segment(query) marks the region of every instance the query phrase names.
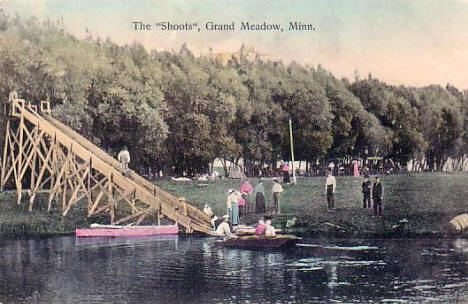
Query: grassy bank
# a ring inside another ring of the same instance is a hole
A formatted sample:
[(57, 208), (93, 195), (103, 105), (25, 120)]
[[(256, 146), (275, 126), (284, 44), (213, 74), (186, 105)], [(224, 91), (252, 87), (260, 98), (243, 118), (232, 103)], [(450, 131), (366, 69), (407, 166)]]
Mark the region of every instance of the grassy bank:
[(46, 196), (40, 193), (37, 197), (37, 201), (32, 212), (28, 212), (28, 203), (26, 195), (20, 205), (16, 204), (16, 191), (9, 191), (0, 193), (0, 237), (4, 238), (31, 237), (38, 237), (73, 233), (76, 227), (81, 227), (88, 226), (86, 215), (86, 209), (83, 207), (73, 208), (68, 217), (62, 217), (59, 210), (55, 209), (48, 213), (47, 210)]
[[(381, 177), (385, 189), (384, 202), (384, 218), (377, 218), (373, 216), (373, 210), (362, 210), (361, 178), (345, 177), (337, 177), (336, 208), (335, 212), (327, 212), (324, 182), (324, 178), (299, 178), (295, 186), (290, 185), (284, 186), (284, 193), (281, 198), (283, 215), (274, 219), (275, 225), (283, 227), (286, 221), (294, 216), (298, 218), (297, 223), (292, 232), (309, 235), (328, 234), (338, 235), (381, 236), (418, 236), (441, 235), (445, 232), (446, 224), (452, 217), (468, 211), (468, 174), (464, 173), (447, 174), (443, 173), (422, 173), (416, 174), (393, 175)], [(225, 213), (225, 204), (228, 188), (239, 189), (241, 181), (237, 180), (223, 180), (212, 182), (199, 182), (179, 183), (166, 181), (158, 184), (167, 190), (201, 206), (206, 202), (211, 205), (216, 214), (220, 215)], [(267, 205), (271, 200), (271, 181), (265, 181), (265, 188), (267, 199)], [(247, 223), (253, 223), (256, 219), (252, 216), (245, 219)], [(404, 219), (409, 220), (405, 225), (399, 222)]]
[[(324, 178), (299, 178), (296, 186), (288, 185), (284, 186), (284, 192), (281, 198), (283, 215), (274, 218), (274, 226), (284, 227), (287, 220), (294, 216), (298, 218), (296, 224), (290, 232), (306, 235), (363, 236), (375, 237), (396, 236), (436, 236), (443, 235), (447, 223), (452, 217), (468, 211), (468, 174), (462, 173), (449, 174), (439, 173), (426, 173), (385, 176), (381, 179), (385, 189), (383, 218), (373, 217), (373, 210), (362, 210), (361, 178), (337, 177), (336, 208), (335, 212), (327, 212), (324, 184)], [(15, 191), (0, 193), (0, 237), (37, 236), (72, 233), (76, 227), (86, 227), (92, 222), (105, 222), (106, 217), (87, 220), (85, 204), (78, 204), (64, 219), (58, 210), (53, 210), (49, 215), (46, 211), (46, 196), (39, 195), (33, 213), (27, 212), (27, 197), (20, 206), (16, 205)], [(178, 196), (183, 196), (189, 201), (201, 207), (207, 202), (218, 216), (225, 214), (225, 205), (228, 188), (240, 189), (241, 180), (218, 180), (205, 182), (184, 182), (158, 181), (157, 184), (166, 190)], [(271, 181), (267, 180), (265, 186), (267, 207), (271, 201)], [(251, 224), (257, 221), (256, 216), (252, 215), (244, 219), (244, 223)], [(403, 218), (409, 221), (403, 225), (399, 223)], [(255, 185), (257, 180), (250, 180)]]

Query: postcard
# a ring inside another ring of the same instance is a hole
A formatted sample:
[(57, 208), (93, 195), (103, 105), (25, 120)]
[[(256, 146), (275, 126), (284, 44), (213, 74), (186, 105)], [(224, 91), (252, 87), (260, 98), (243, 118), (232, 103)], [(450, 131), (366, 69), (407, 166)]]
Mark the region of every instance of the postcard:
[(468, 0), (225, 0), (141, 0), (0, 0), (0, 304), (28, 303), (468, 303), (468, 282), (466, 278), (468, 210), (468, 157)]

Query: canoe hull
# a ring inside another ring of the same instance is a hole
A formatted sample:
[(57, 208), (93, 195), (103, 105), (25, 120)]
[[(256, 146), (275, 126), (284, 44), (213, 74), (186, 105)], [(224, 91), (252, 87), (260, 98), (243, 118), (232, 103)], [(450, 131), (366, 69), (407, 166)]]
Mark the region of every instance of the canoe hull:
[(300, 238), (294, 236), (282, 235), (283, 236), (271, 237), (256, 237), (254, 236), (233, 238), (218, 242), (218, 245), (226, 247), (239, 248), (253, 249), (258, 248), (283, 248), (295, 245)]
[(179, 229), (177, 225), (165, 225), (163, 226), (149, 226), (133, 227), (111, 228), (86, 228), (76, 229), (75, 233), (76, 237), (114, 237), (137, 236), (142, 236), (165, 235), (178, 234)]

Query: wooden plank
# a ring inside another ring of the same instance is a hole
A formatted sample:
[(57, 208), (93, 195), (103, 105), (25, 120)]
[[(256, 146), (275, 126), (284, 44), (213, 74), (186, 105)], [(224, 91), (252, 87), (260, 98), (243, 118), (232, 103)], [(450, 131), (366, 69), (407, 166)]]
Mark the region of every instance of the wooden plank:
[(2, 162), (2, 168), (0, 186), (0, 191), (3, 191), (6, 181), (8, 178), (6, 175), (7, 155), (9, 144), (8, 146), (9, 139), (8, 141), (10, 129), (10, 121), (8, 118), (6, 125), (6, 132), (4, 144), (4, 148)]

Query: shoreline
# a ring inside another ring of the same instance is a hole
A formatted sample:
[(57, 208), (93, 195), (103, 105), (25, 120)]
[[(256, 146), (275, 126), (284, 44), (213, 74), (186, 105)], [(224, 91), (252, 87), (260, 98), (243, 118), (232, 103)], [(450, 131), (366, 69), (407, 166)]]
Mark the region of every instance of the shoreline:
[[(361, 178), (337, 177), (336, 209), (329, 211), (326, 206), (326, 199), (323, 193), (324, 178), (301, 178), (296, 186), (285, 185), (281, 201), (282, 214), (273, 216), (273, 226), (287, 233), (309, 238), (329, 237), (374, 239), (391, 238), (446, 238), (447, 225), (452, 218), (468, 211), (464, 203), (468, 198), (468, 174), (464, 173), (447, 174), (443, 173), (420, 173), (418, 174), (391, 175), (381, 178), (385, 189), (383, 217), (375, 217), (372, 209), (362, 209)], [(37, 194), (35, 207), (32, 212), (28, 212), (28, 197), (24, 194), (20, 205), (16, 205), (16, 190), (0, 192), (0, 239), (40, 238), (74, 234), (75, 228), (89, 227), (91, 223), (107, 224), (110, 220), (106, 215), (87, 218), (87, 206), (85, 202), (77, 203), (66, 216), (62, 218), (61, 204), (54, 204), (50, 213), (47, 212), (48, 199), (47, 194)], [(202, 209), (205, 204), (210, 205), (217, 216), (222, 216), (226, 211), (226, 196), (229, 189), (237, 189), (243, 180), (221, 180), (205, 182), (202, 188), (197, 181), (182, 183), (167, 181), (157, 181), (158, 186), (176, 196), (183, 196), (196, 207)], [(241, 220), (242, 224), (253, 225), (257, 223), (260, 216), (267, 215), (271, 212), (270, 203), (271, 183), (266, 182), (265, 189), (268, 214), (247, 214)], [(294, 226), (285, 224), (294, 219)], [(465, 237), (459, 234), (450, 237)], [(257, 182), (251, 178), (252, 184)]]
[[(465, 239), (466, 235), (454, 235), (446, 237), (445, 233), (437, 232), (430, 232), (412, 233), (402, 234), (396, 233), (380, 234), (358, 233), (327, 233), (319, 232), (311, 234), (305, 234), (301, 232), (288, 231), (286, 234), (293, 234), (299, 237), (310, 239), (352, 239), (373, 240), (396, 239), (454, 239), (461, 238)], [(47, 232), (39, 233), (31, 231), (23, 231), (22, 233), (14, 234), (6, 234), (0, 233), (0, 238), (2, 241), (23, 240), (32, 240), (52, 238), (66, 236), (75, 236), (75, 231), (63, 232)], [(189, 237), (198, 237), (202, 238), (211, 236), (197, 233), (193, 234), (183, 234), (183, 233), (178, 236)]]
[[(466, 238), (466, 235), (447, 235), (445, 231), (410, 231), (406, 229), (398, 229), (386, 231), (382, 233), (359, 231), (340, 231), (312, 230), (305, 228), (296, 228), (284, 229), (281, 234), (292, 234), (301, 237), (311, 239), (321, 239), (325, 238), (336, 239), (363, 239), (367, 240), (388, 239), (447, 239)], [(0, 240), (20, 240), (41, 239), (58, 237), (63, 236), (75, 236), (75, 228), (65, 231), (43, 230), (36, 230), (32, 227), (24, 226), (20, 228), (16, 226), (10, 226), (0, 223)], [(198, 233), (190, 234), (180, 233), (179, 236), (188, 237), (212, 237), (210, 236)]]

